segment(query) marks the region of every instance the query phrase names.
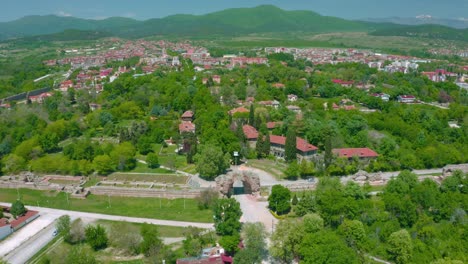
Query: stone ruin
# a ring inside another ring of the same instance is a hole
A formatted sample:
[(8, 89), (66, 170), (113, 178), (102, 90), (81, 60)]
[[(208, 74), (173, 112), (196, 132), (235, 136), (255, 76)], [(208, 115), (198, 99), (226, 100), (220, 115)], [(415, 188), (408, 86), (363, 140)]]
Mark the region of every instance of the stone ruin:
[(369, 173), (365, 171), (361, 170), (360, 169), (357, 173), (352, 176), (352, 179), (357, 182), (367, 182), (367, 181), (371, 182), (376, 181), (380, 181), (382, 180), (382, 176), (380, 172), (376, 173)]
[(217, 190), (222, 194), (226, 196), (232, 194), (232, 190), (234, 185), (242, 181), (244, 188), (244, 193), (249, 194), (256, 194), (260, 192), (260, 180), (259, 176), (253, 173), (249, 172), (241, 171), (236, 172), (231, 172), (225, 175), (218, 176), (215, 180), (216, 182)]
[(458, 170), (464, 173), (468, 173), (468, 164), (460, 164), (458, 165), (448, 165), (443, 168), (442, 173), (443, 177), (448, 177), (452, 175), (453, 173), (454, 172)]

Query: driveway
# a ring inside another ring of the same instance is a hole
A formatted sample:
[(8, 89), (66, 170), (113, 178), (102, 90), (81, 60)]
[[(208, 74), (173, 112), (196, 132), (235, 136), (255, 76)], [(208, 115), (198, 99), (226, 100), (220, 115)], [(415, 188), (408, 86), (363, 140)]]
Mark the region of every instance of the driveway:
[(249, 222), (250, 223), (260, 222), (264, 224), (267, 232), (271, 232), (277, 224), (278, 220), (272, 216), (267, 207), (269, 202), (258, 201), (257, 196), (247, 194), (245, 195), (237, 195), (233, 196), (240, 204), (241, 209), (243, 214), (240, 221), (245, 223)]

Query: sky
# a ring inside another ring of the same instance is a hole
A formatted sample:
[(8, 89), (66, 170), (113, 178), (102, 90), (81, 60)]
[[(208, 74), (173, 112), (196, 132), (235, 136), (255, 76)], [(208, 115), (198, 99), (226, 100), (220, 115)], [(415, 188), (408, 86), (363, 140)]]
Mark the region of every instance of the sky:
[(52, 14), (94, 19), (101, 19), (114, 16), (128, 17), (140, 20), (163, 17), (175, 14), (203, 14), (235, 7), (251, 7), (263, 4), (272, 4), (287, 10), (311, 10), (324, 15), (335, 16), (349, 19), (372, 18), (380, 18), (396, 16), (403, 17), (413, 17), (423, 14), (441, 18), (468, 18), (468, 0), (449, 0), (445, 1), (437, 0), (319, 0), (273, 0), (269, 1), (263, 0), (77, 0), (0, 0), (0, 21), (11, 21), (29, 15), (45, 15)]

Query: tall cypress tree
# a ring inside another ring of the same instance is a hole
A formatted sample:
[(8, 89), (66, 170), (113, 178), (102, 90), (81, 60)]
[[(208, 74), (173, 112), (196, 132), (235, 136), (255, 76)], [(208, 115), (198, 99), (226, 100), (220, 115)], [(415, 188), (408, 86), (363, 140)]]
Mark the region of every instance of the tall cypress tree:
[(258, 135), (256, 146), (257, 158), (259, 158), (260, 159), (264, 157), (264, 144), (265, 146), (264, 138), (265, 138), (264, 134), (260, 131)]
[(265, 137), (265, 139), (263, 143), (263, 153), (265, 157), (269, 157), (268, 156), (270, 153), (271, 146), (270, 137), (268, 133), (267, 133)]
[(248, 124), (252, 126), (254, 126), (255, 118), (254, 107), (252, 103), (250, 106), (249, 118), (248, 123)]
[(328, 127), (325, 127), (324, 132), (325, 137), (324, 140), (324, 147), (325, 151), (324, 158), (325, 168), (327, 169), (331, 164), (333, 160), (332, 147), (332, 137), (333, 131), (330, 126), (326, 126)]
[(296, 153), (297, 155), (296, 142), (296, 134), (293, 128), (290, 127), (287, 132), (285, 146), (285, 159), (287, 162), (291, 162), (296, 160), (297, 158)]

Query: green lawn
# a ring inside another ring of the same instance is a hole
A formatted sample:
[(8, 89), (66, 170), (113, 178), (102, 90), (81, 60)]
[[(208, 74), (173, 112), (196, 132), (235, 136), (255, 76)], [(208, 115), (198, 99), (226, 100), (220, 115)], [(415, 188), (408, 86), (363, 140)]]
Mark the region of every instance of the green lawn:
[[(176, 199), (172, 200), (168, 199), (150, 198), (113, 197), (90, 195), (85, 199), (79, 199), (69, 198), (67, 203), (67, 194), (62, 192), (58, 193), (57, 192), (41, 191), (25, 189), (18, 189), (21, 200), (27, 205), (40, 206), (44, 207), (69, 210), (107, 214), (168, 220), (203, 222), (212, 222), (212, 214), (211, 210), (198, 210), (197, 201), (193, 199)], [(0, 201), (5, 202), (12, 202), (17, 199), (18, 194), (16, 189), (0, 189)]]
[[(139, 162), (138, 161), (134, 170), (128, 172), (143, 173), (157, 173), (168, 174), (172, 174), (175, 172), (166, 169), (160, 168), (151, 169), (145, 164)], [(144, 157), (144, 161), (146, 158), (147, 157)]]
[(284, 175), (283, 171), (287, 169), (285, 164), (281, 162), (277, 162), (270, 160), (265, 159), (263, 160), (251, 159), (253, 160), (248, 160), (247, 165), (251, 167), (259, 169), (265, 171), (269, 173), (277, 179), (283, 179)]
[(130, 173), (113, 173), (107, 177), (108, 180), (117, 181), (144, 181), (151, 182), (166, 183), (181, 184), (185, 184), (188, 178), (187, 176), (176, 174), (142, 174), (134, 173), (136, 174)]
[[(184, 237), (184, 232), (188, 229), (184, 227), (163, 226), (158, 226), (159, 233), (160, 237), (166, 237), (171, 238)], [(110, 228), (113, 225), (115, 225), (122, 222), (103, 220), (99, 220), (95, 222), (97, 223)], [(143, 225), (140, 223), (135, 223), (123, 222), (126, 224), (140, 228)]]

